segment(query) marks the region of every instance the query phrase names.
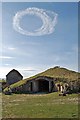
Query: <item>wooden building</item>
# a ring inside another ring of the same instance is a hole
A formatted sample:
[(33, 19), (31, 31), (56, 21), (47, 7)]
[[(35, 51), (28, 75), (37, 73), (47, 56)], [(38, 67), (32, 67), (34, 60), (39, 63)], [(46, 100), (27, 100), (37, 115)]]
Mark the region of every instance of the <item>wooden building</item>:
[(6, 80), (7, 84), (11, 85), (12, 84), (17, 82), (23, 79), (23, 76), (16, 70), (14, 69), (10, 71), (6, 76)]

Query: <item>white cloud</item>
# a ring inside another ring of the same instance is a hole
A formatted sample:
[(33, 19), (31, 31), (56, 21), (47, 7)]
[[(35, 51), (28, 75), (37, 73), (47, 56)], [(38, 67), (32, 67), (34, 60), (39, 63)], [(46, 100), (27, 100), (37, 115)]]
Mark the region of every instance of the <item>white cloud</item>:
[(7, 56), (0, 56), (0, 59), (13, 59), (13, 57)]
[[(51, 11), (48, 11), (44, 9), (41, 9), (33, 7), (32, 8), (28, 8), (24, 10), (17, 12), (13, 18), (13, 28), (18, 32), (24, 35), (31, 36), (39, 36), (53, 33), (54, 32), (55, 26), (57, 22), (57, 16), (58, 16), (55, 12)], [(38, 17), (42, 20), (43, 24), (39, 29), (35, 30), (33, 31), (35, 32), (30, 32), (21, 28), (20, 26), (20, 22), (23, 16), (24, 18), (25, 15), (29, 15), (27, 14), (37, 16)]]
[(6, 66), (10, 66), (10, 64), (3, 64)]
[(16, 50), (16, 48), (12, 47), (8, 47), (8, 50)]
[(7, 45), (3, 45), (3, 50), (6, 50), (4, 51), (9, 50), (13, 51), (17, 49), (16, 47), (11, 46)]
[(34, 46), (35, 45), (40, 45), (40, 43), (38, 42), (29, 42), (31, 41), (27, 42), (23, 42), (23, 41), (19, 44), (24, 45), (30, 45)]

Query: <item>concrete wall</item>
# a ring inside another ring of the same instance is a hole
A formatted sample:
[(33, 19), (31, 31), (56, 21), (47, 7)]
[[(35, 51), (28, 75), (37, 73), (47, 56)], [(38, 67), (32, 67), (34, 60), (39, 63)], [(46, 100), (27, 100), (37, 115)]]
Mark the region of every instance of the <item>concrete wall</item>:
[[(23, 86), (24, 91), (31, 92), (38, 92), (39, 90), (39, 80), (42, 80), (40, 79), (35, 80), (37, 79), (29, 81)], [(56, 91), (57, 91), (56, 88), (55, 84), (53, 84), (55, 83), (50, 80), (48, 78), (47, 80), (49, 83), (49, 92)], [(31, 85), (32, 83), (32, 87), (31, 89)], [(45, 80), (45, 79), (44, 78), (44, 80)]]
[(39, 88), (38, 85), (38, 81), (32, 81), (33, 88), (32, 86), (33, 90), (33, 92), (38, 92)]
[(27, 83), (24, 85), (23, 86), (23, 91), (26, 92), (30, 92), (31, 90), (31, 83), (29, 83), (31, 82)]
[(2, 92), (2, 83), (0, 81), (0, 92)]

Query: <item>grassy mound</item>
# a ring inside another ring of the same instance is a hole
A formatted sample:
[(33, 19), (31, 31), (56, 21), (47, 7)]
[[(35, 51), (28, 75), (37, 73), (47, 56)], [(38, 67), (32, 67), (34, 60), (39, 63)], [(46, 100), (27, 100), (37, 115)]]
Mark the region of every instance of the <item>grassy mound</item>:
[[(12, 89), (23, 85), (29, 80), (33, 79), (39, 76), (45, 76), (50, 77), (56, 79), (57, 79), (61, 82), (62, 82), (66, 81), (64, 82), (68, 81), (70, 82), (71, 81), (80, 81), (80, 73), (70, 70), (69, 70), (65, 68), (61, 68), (57, 66), (53, 68), (51, 68), (43, 72), (29, 78), (23, 79), (25, 80), (20, 80), (20, 81), (9, 86), (12, 88)], [(5, 87), (4, 92), (8, 90), (8, 88), (6, 88)]]

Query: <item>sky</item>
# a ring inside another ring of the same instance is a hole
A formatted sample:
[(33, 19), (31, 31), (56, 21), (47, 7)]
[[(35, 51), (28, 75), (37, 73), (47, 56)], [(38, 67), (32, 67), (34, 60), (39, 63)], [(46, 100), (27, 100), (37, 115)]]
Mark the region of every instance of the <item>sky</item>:
[(35, 0), (2, 0), (0, 1), (7, 2), (17, 2), (15, 1), (20, 2), (78, 2), (80, 0), (37, 0), (39, 1)]
[(7, 73), (12, 69), (16, 69), (26, 78), (48, 69), (48, 68), (52, 68), (56, 66), (59, 66), (67, 68), (73, 70), (78, 71), (78, 3), (74, 2), (69, 3), (51, 2), (42, 2), (38, 3), (32, 2), (12, 2), (14, 3), (9, 2), (5, 2), (3, 3), (2, 4), (2, 52), (0, 49), (0, 53), (3, 55), (0, 54), (0, 60), (2, 60), (2, 64), (0, 68), (0, 74), (1, 72), (0, 78), (5, 78)]

